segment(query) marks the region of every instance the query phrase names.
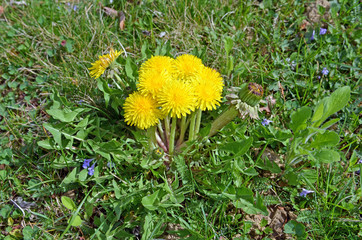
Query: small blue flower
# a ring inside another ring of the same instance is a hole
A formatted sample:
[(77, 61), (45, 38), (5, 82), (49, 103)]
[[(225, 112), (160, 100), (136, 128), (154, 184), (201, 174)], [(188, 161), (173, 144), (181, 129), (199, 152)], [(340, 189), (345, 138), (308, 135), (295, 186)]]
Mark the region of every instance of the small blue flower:
[(318, 79), (321, 79), (321, 76), (317, 76)]
[(82, 167), (85, 169), (89, 167), (91, 161), (95, 159), (94, 158), (92, 159), (84, 159), (84, 163), (83, 163)]
[(109, 89), (110, 88), (113, 88), (113, 85), (112, 84), (108, 84)]
[(325, 66), (322, 71), (323, 76), (324, 75), (328, 75), (329, 71)]
[(315, 30), (313, 30), (312, 35), (310, 39), (311, 40), (315, 40), (314, 35), (315, 37)]
[(273, 122), (273, 121), (267, 119), (263, 119), (262, 124), (264, 126), (266, 126)]
[(300, 194), (301, 197), (305, 197), (308, 195), (306, 194), (313, 193), (314, 193), (314, 191), (305, 189), (303, 188), (302, 192)]
[(327, 30), (328, 29), (323, 28), (320, 28), (320, 32), (319, 35), (322, 35), (326, 34)]
[(77, 11), (77, 6), (75, 4), (73, 7), (73, 11)]
[(94, 173), (95, 163), (93, 163), (91, 167), (88, 168), (88, 173), (91, 177)]

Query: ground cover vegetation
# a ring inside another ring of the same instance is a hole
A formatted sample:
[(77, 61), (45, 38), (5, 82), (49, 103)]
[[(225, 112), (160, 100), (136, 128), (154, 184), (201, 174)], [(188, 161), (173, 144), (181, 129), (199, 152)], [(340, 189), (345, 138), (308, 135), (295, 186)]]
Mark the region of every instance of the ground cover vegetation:
[(1, 1), (0, 10), (0, 239), (11, 239), (358, 239), (362, 238), (361, 109), (361, 2), (356, 0), (312, 1), (293, 0), (233, 1), (214, 0), (178, 1), (143, 0), (137, 1)]

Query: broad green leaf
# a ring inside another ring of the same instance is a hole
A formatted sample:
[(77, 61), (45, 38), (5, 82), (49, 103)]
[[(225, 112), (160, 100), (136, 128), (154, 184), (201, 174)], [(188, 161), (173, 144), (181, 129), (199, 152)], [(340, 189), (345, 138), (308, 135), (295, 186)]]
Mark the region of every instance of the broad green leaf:
[(35, 235), (38, 230), (39, 230), (38, 227), (34, 226), (33, 228), (30, 226), (25, 226), (22, 231), (23, 235), (23, 239), (26, 240), (31, 240), (35, 238)]
[(114, 180), (112, 180), (112, 184), (113, 186), (116, 199), (120, 199), (121, 198), (121, 194), (120, 189), (116, 181)]
[(332, 119), (323, 124), (320, 128), (322, 129), (326, 129), (328, 128), (340, 120), (339, 118), (334, 118), (336, 119)]
[(73, 111), (69, 110), (61, 109), (50, 109), (46, 111), (46, 112), (54, 118), (63, 122), (70, 122), (74, 121), (78, 114), (85, 111), (85, 109), (79, 108)]
[(128, 78), (133, 79), (135, 78), (133, 74), (133, 72), (131, 60), (132, 59), (128, 58), (126, 59), (125, 70), (126, 74)]
[(314, 154), (314, 158), (315, 158), (317, 162), (324, 163), (330, 163), (335, 162), (340, 160), (340, 156), (339, 153), (333, 150), (327, 149), (321, 149), (323, 150), (316, 151)]
[(247, 169), (242, 171), (243, 174), (250, 176), (257, 176), (259, 174), (255, 169), (254, 167), (251, 167)]
[(107, 83), (103, 81), (99, 78), (97, 80), (97, 86), (99, 90), (103, 92), (103, 94), (105, 101), (106, 106), (108, 106), (110, 99), (110, 94), (106, 91), (108, 86), (106, 85)]
[(274, 161), (267, 159), (264, 160), (260, 158), (259, 159), (256, 164), (257, 167), (264, 170), (267, 170), (273, 173), (280, 173), (281, 171), (281, 170), (277, 164)]
[(333, 146), (337, 145), (340, 139), (337, 133), (332, 131), (325, 131), (327, 132), (317, 134), (314, 140), (310, 145), (311, 147), (316, 148), (321, 148), (327, 146)]
[(158, 190), (152, 194), (148, 196), (143, 197), (142, 200), (142, 205), (148, 209), (151, 210), (156, 210), (159, 202), (159, 197), (158, 195), (160, 190)]
[(93, 204), (89, 202), (86, 201), (84, 205), (85, 212), (84, 214), (84, 218), (87, 220), (89, 220), (93, 213)]
[(72, 226), (76, 227), (81, 225), (82, 224), (82, 220), (79, 215), (74, 216), (71, 220), (71, 226)]
[(317, 105), (314, 110), (314, 113), (312, 117), (311, 121), (314, 122), (322, 118), (324, 109), (324, 105), (323, 101), (320, 101)]
[(266, 206), (264, 205), (262, 197), (261, 198), (260, 194), (257, 193), (256, 202), (256, 203), (255, 207), (260, 210), (263, 214), (265, 216), (269, 215), (268, 214), (268, 211)]
[(62, 135), (60, 131), (58, 130), (60, 129), (54, 128), (51, 124), (47, 123), (44, 123), (43, 126), (52, 134), (55, 141), (59, 146), (62, 146), (61, 135)]
[(337, 112), (347, 105), (348, 102), (350, 98), (350, 89), (349, 85), (344, 87), (340, 88), (333, 92), (330, 96), (323, 99), (322, 99), (320, 104), (323, 104), (323, 113), (321, 117), (319, 111), (318, 113), (318, 118), (317, 115), (317, 110), (320, 111), (319, 108), (320, 108), (319, 104), (317, 107), (314, 115), (311, 121), (315, 121), (312, 126), (316, 127), (320, 126), (328, 117)]
[(298, 109), (294, 112), (292, 113), (291, 118), (290, 128), (294, 131), (292, 132), (297, 132), (298, 130), (302, 130), (306, 128), (307, 124), (306, 123), (311, 116), (312, 112), (311, 108), (306, 106), (303, 107)]
[(82, 182), (86, 180), (88, 175), (88, 170), (87, 169), (83, 169), (79, 174), (78, 179)]
[(51, 139), (45, 139), (47, 140), (39, 141), (37, 143), (38, 145), (43, 148), (50, 150), (50, 149), (54, 149), (54, 144), (50, 142), (54, 141)]
[(62, 204), (67, 208), (73, 211), (74, 210), (76, 209), (76, 206), (72, 199), (66, 196), (62, 196), (61, 199)]
[(297, 236), (297, 239), (306, 239), (307, 235), (307, 234), (305, 231), (305, 226), (301, 223), (299, 223), (294, 220), (290, 220), (287, 224), (285, 224), (284, 228), (284, 232), (288, 234), (292, 234)]
[(250, 136), (248, 139), (243, 140), (239, 142), (233, 142), (227, 143), (221, 146), (220, 149), (225, 151), (230, 152), (236, 155), (242, 155), (246, 153), (249, 149), (251, 146), (253, 140)]
[(298, 180), (298, 176), (294, 173), (293, 172), (289, 172), (289, 173), (285, 175), (285, 177), (287, 180), (289, 185), (295, 186), (299, 184)]
[(63, 179), (62, 183), (67, 184), (73, 183), (77, 180), (76, 179), (77, 168), (74, 168), (71, 173), (69, 173), (67, 177), (64, 179)]

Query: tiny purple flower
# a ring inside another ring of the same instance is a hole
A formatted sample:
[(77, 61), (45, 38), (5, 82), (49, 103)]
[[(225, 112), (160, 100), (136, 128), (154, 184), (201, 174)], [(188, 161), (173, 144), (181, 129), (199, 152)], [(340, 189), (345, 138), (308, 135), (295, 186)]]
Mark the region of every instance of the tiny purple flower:
[(113, 88), (113, 85), (112, 84), (108, 84), (109, 89), (110, 88)]
[(322, 35), (326, 34), (327, 30), (328, 29), (323, 28), (320, 28), (320, 32), (319, 35)]
[(325, 66), (322, 71), (323, 76), (324, 75), (328, 75), (329, 71)]
[(306, 194), (313, 193), (314, 193), (314, 191), (305, 189), (303, 188), (302, 192), (300, 194), (301, 197), (305, 197), (308, 195)]
[(274, 122), (272, 120), (264, 119), (263, 118), (262, 124), (263, 126), (267, 126), (268, 125), (272, 122)]
[(95, 163), (93, 163), (91, 167), (88, 168), (88, 173), (91, 177), (94, 173)]
[(313, 30), (312, 35), (310, 39), (311, 40), (315, 40), (314, 35), (315, 37), (315, 30)]
[(318, 79), (321, 79), (321, 76), (317, 76)]
[(77, 6), (75, 4), (73, 7), (73, 11), (77, 11)]
[(91, 161), (95, 159), (94, 158), (92, 159), (84, 159), (84, 162), (82, 166), (84, 169), (89, 167)]

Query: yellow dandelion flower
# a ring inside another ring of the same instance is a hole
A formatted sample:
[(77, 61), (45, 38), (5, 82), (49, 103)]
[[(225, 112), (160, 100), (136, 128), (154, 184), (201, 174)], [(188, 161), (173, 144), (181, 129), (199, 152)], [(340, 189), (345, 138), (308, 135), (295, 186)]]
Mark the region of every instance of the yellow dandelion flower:
[(123, 51), (115, 51), (112, 49), (111, 49), (109, 54), (106, 54), (102, 56), (99, 56), (99, 60), (95, 61), (97, 62), (92, 63), (92, 67), (88, 68), (90, 71), (90, 76), (96, 79), (100, 77), (105, 71), (118, 57), (122, 52)]
[(187, 54), (179, 56), (175, 60), (175, 71), (174, 69), (177, 78), (186, 81), (192, 82), (195, 78), (195, 77), (198, 73), (204, 66), (202, 63), (201, 59), (200, 59), (195, 56)]
[(152, 57), (143, 63), (140, 68), (140, 75), (149, 71), (156, 71), (160, 73), (164, 71), (171, 73), (173, 70), (174, 62), (175, 60), (169, 57), (165, 56), (152, 56)]
[(201, 109), (202, 111), (216, 109), (216, 106), (220, 106), (221, 97), (224, 84), (221, 75), (216, 71), (208, 67), (204, 67), (199, 73), (197, 77), (197, 80), (192, 83), (197, 101), (196, 107)]
[(167, 81), (164, 86), (158, 95), (157, 99), (161, 106), (161, 109), (165, 115), (170, 114), (171, 117), (181, 118), (181, 116), (186, 116), (186, 114), (190, 114), (195, 109), (196, 99), (191, 85), (185, 82), (176, 80)]
[(158, 104), (157, 104), (156, 100), (151, 97), (152, 96), (144, 95), (139, 92), (135, 92), (128, 96), (128, 97), (125, 101), (124, 107), (125, 115), (124, 113), (125, 121), (128, 125), (135, 126), (141, 129), (146, 129), (152, 126), (157, 125), (162, 114)]
[(145, 71), (142, 73), (140, 73), (139, 79), (138, 90), (144, 94), (150, 94), (155, 98), (162, 88), (166, 81), (170, 81), (172, 76), (165, 71), (160, 72), (156, 70), (148, 70), (150, 71)]

